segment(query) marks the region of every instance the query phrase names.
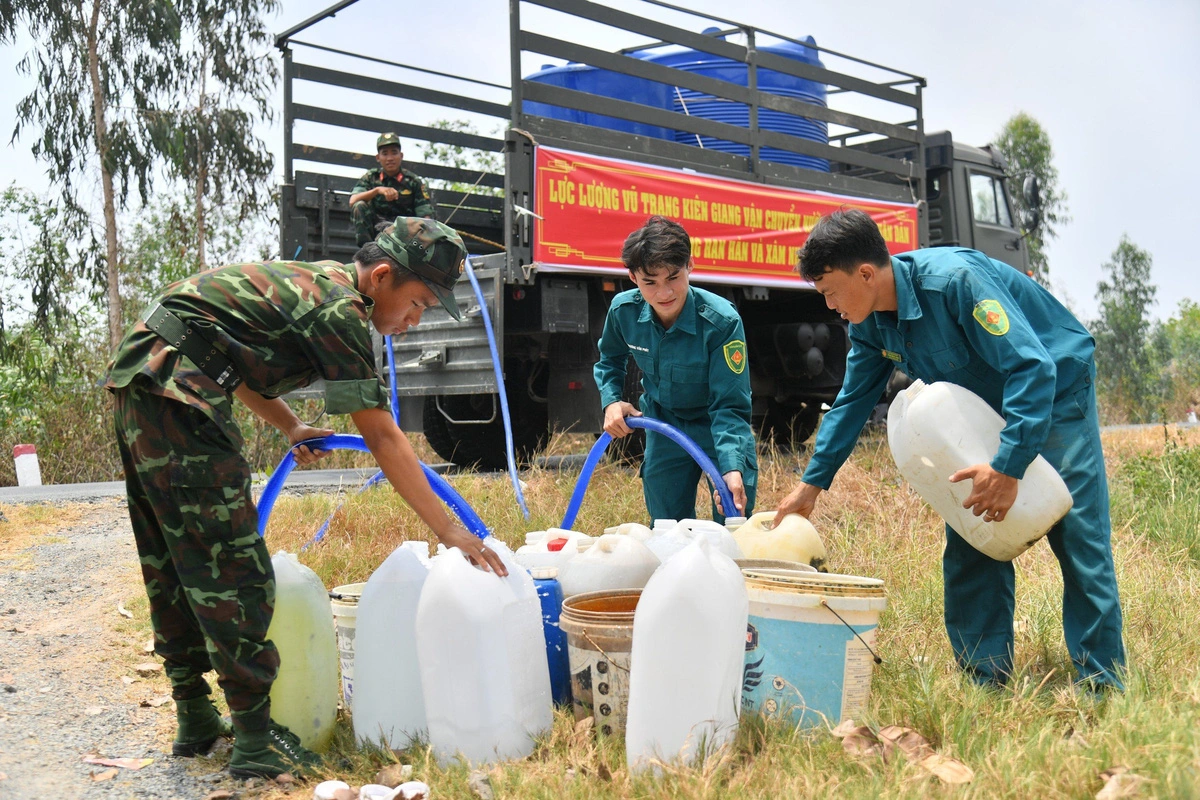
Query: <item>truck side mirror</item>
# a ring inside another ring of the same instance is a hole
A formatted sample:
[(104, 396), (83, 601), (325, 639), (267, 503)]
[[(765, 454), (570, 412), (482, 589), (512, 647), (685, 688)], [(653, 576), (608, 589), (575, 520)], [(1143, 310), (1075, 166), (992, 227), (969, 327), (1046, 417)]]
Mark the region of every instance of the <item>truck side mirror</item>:
[(1042, 221), (1042, 200), (1040, 190), (1040, 183), (1036, 175), (1029, 175), (1024, 178), (1022, 189), (1022, 195), (1024, 203), (1023, 226), (1025, 230), (1031, 232), (1037, 230)]

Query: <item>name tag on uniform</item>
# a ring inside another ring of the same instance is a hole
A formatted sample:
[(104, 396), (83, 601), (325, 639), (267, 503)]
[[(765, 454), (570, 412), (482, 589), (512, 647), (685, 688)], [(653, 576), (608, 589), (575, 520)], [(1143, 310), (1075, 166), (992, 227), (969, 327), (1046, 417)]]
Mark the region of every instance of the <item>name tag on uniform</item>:
[(628, 347), (633, 350), (641, 352), (648, 353), (651, 351), (647, 348), (631, 344), (628, 344)]
[(880, 351), (884, 357), (895, 362), (900, 362), (903, 360), (901, 355), (897, 353), (884, 349)]
[(400, 190), (399, 194), (404, 195), (411, 195), (412, 191), (408, 189)]

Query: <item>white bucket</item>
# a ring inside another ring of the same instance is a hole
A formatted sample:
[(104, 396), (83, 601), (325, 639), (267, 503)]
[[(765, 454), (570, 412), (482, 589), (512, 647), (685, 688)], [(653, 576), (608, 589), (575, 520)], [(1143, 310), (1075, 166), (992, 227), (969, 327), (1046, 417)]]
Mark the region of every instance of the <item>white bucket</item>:
[(797, 726), (812, 727), (826, 724), (833, 726), (846, 719), (860, 719), (868, 701), (874, 662), (875, 636), (879, 616), (886, 606), (882, 580), (853, 576), (771, 569), (743, 570), (750, 599), (742, 693), (742, 712), (760, 712), (767, 716), (782, 717)]
[(352, 708), (354, 659), (354, 646), (357, 616), (357, 607), (366, 582), (337, 586), (329, 592), (331, 608), (333, 613), (340, 665), (343, 701), (344, 708), (349, 712)]

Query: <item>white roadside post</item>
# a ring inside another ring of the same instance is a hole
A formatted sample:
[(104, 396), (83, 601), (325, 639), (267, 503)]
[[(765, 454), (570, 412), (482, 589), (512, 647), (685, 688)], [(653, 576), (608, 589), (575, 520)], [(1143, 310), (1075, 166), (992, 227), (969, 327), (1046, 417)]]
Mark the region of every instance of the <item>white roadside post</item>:
[(40, 467), (37, 456), (35, 444), (19, 444), (14, 446), (13, 453), (18, 486), (42, 486), (40, 471)]

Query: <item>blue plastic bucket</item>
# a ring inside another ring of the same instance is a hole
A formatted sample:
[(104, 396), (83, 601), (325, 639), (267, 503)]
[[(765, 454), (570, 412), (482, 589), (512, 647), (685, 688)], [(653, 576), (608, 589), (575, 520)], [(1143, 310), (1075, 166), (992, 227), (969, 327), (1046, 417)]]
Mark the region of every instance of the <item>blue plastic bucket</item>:
[(859, 719), (867, 706), (874, 663), (875, 637), (879, 616), (887, 605), (882, 580), (852, 576), (776, 569), (744, 569), (750, 603), (742, 697), (742, 711), (781, 718), (799, 727), (834, 726), (846, 719)]

